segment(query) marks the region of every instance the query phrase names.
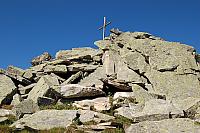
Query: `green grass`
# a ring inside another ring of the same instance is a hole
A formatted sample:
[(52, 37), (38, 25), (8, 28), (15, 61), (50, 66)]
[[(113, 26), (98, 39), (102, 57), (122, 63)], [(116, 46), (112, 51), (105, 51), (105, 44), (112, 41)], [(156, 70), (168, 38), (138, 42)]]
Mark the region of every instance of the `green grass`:
[(106, 129), (101, 133), (125, 133), (124, 129), (120, 128), (115, 128), (117, 129)]

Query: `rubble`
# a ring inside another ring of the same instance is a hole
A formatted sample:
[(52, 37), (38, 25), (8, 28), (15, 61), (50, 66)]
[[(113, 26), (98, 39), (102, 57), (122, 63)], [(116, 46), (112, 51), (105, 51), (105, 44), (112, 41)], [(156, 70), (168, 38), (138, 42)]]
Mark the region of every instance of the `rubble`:
[(95, 45), (99, 48), (97, 49), (87, 47), (79, 48), (74, 48), (70, 50), (61, 50), (57, 52), (54, 59), (50, 54), (46, 52), (31, 61), (32, 66), (24, 70), (14, 66), (9, 66), (6, 70), (0, 69), (0, 100), (1, 104), (0, 115), (2, 123), (8, 120), (9, 115), (14, 115), (19, 119), (10, 126), (22, 129), (31, 129), (35, 131), (42, 130), (49, 130), (53, 128), (68, 128), (73, 125), (78, 130), (92, 132), (94, 131), (119, 130), (127, 133), (132, 132), (147, 132), (147, 127), (149, 132), (177, 132), (181, 131), (190, 132), (199, 132), (200, 106), (200, 66), (198, 56), (193, 47), (176, 42), (170, 42), (163, 39), (144, 32), (123, 32), (118, 29), (112, 29), (110, 35), (103, 40), (96, 41)]

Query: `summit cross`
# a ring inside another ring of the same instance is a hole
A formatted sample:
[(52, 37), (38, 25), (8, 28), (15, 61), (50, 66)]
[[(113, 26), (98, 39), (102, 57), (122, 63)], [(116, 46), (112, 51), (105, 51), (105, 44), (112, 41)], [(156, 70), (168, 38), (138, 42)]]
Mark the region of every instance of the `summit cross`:
[(103, 41), (105, 39), (105, 35), (106, 27), (110, 24), (112, 23), (110, 22), (106, 22), (106, 17), (104, 17), (104, 21), (103, 26), (101, 26), (98, 30), (104, 29), (103, 30)]

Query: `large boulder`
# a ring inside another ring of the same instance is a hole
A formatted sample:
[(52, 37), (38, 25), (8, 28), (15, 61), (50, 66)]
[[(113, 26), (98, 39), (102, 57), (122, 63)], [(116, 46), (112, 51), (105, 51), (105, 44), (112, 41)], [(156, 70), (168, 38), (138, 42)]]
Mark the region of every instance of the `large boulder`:
[(12, 98), (16, 92), (16, 87), (13, 81), (8, 77), (4, 75), (0, 74), (0, 104), (10, 104), (12, 99)]
[(64, 99), (65, 98), (79, 98), (92, 97), (105, 95), (105, 94), (101, 89), (94, 87), (89, 87), (83, 86), (76, 84), (68, 84), (63, 86), (61, 86), (59, 91), (58, 89), (58, 91)]
[(43, 54), (34, 58), (31, 62), (31, 63), (33, 66), (41, 64), (45, 61), (49, 61), (52, 57), (51, 56), (48, 52), (44, 52)]
[(196, 124), (195, 121), (191, 120), (187, 118), (178, 118), (176, 119), (169, 119), (158, 121), (146, 121), (135, 124), (133, 124), (125, 130), (125, 133), (144, 133), (148, 132), (155, 133), (164, 133), (162, 132), (171, 133), (178, 133), (182, 132), (189, 133), (196, 133), (200, 132), (200, 128), (199, 124)]
[(93, 57), (100, 54), (100, 51), (99, 50), (87, 47), (83, 48), (74, 48), (71, 50), (60, 50), (60, 51), (56, 53), (56, 59), (69, 60), (74, 61), (78, 60), (80, 61), (84, 61), (91, 62), (93, 59)]
[(41, 77), (39, 81), (37, 83), (32, 89), (29, 93), (28, 96), (27, 100), (28, 99), (29, 99), (33, 100), (35, 103), (39, 103), (38, 102), (39, 97), (47, 96), (47, 97), (51, 95), (52, 90), (53, 86), (58, 86), (59, 84), (59, 82), (57, 78), (55, 77), (53, 77), (49, 75), (44, 75), (46, 76)]
[(39, 111), (31, 115), (21, 119), (12, 124), (11, 127), (16, 127), (16, 128), (20, 127), (21, 128), (27, 127), (36, 130), (48, 130), (54, 128), (67, 128), (71, 123), (72, 125), (72, 121), (76, 116), (77, 111), (75, 110), (41, 110), (43, 111)]

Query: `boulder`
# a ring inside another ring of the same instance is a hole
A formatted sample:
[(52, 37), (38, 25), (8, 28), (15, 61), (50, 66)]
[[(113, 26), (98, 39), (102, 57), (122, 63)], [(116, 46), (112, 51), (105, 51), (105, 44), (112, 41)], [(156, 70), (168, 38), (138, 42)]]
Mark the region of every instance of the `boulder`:
[(32, 100), (36, 103), (38, 102), (38, 98), (40, 97), (47, 96), (47, 97), (50, 96), (51, 93), (53, 89), (51, 88), (54, 86), (58, 86), (59, 84), (58, 79), (49, 75), (46, 75), (40, 78), (40, 79), (32, 89), (29, 93), (28, 98), (26, 99), (30, 99)]
[(103, 87), (103, 82), (99, 79), (106, 78), (106, 75), (104, 70), (103, 67), (100, 67), (98, 68), (92, 73), (86, 77), (81, 80), (78, 84), (80, 85), (87, 86), (94, 86), (92, 85)]
[(98, 65), (84, 64), (75, 64), (67, 66), (68, 71), (73, 72), (84, 71), (91, 72), (98, 68), (100, 66)]
[(11, 103), (12, 98), (16, 92), (16, 87), (13, 81), (8, 77), (4, 75), (0, 74), (0, 91), (1, 89), (0, 94), (0, 104), (7, 104)]
[(8, 66), (7, 71), (6, 69), (7, 73), (8, 73), (14, 76), (21, 76), (22, 77), (25, 71), (23, 69), (16, 67), (12, 66)]
[(34, 84), (31, 84), (27, 86), (18, 88), (18, 92), (19, 91), (21, 95), (28, 94), (36, 84), (37, 83), (32, 83)]
[(22, 100), (21, 96), (19, 94), (15, 94), (13, 97), (13, 99), (11, 103), (11, 105), (14, 105), (12, 106), (19, 104)]
[(35, 104), (33, 100), (25, 100), (16, 105), (14, 107), (12, 110), (15, 114), (15, 115), (18, 119), (22, 118), (25, 114), (32, 114), (38, 111), (39, 111), (39, 107), (36, 103)]
[(61, 86), (61, 87), (59, 91), (60, 93), (63, 98), (80, 98), (100, 96), (105, 95), (105, 94), (101, 89), (94, 87), (89, 87), (83, 86), (76, 84), (66, 84), (68, 85)]
[(67, 67), (64, 65), (58, 65), (54, 66), (52, 65), (48, 65), (43, 68), (44, 72), (48, 73), (52, 73), (65, 74), (67, 73)]
[(11, 116), (11, 115), (15, 115), (11, 110), (3, 109), (1, 107), (0, 112), (0, 117)]
[(78, 79), (83, 76), (83, 73), (84, 72), (81, 71), (77, 72), (77, 73), (72, 75), (65, 81), (64, 81), (61, 85), (71, 84)]
[(36, 130), (48, 130), (54, 128), (66, 128), (72, 124), (72, 121), (76, 116), (77, 111), (75, 110), (41, 110), (43, 111), (39, 111), (31, 115), (21, 119), (12, 124), (11, 127), (18, 127), (22, 128), (27, 127)]
[(109, 97), (99, 97), (101, 98), (97, 98), (90, 100), (86, 100), (76, 101), (72, 104), (78, 108), (90, 110), (91, 109), (93, 109), (97, 111), (110, 110), (111, 106), (109, 99)]
[(115, 117), (101, 113), (88, 110), (79, 110), (80, 117), (80, 121), (83, 123), (89, 122), (93, 121), (98, 123), (103, 122), (109, 121), (115, 118)]
[(75, 60), (82, 61), (90, 62), (92, 61), (92, 57), (100, 53), (97, 51), (99, 50), (87, 47), (83, 48), (75, 48), (71, 50), (60, 50), (60, 51), (56, 53), (56, 59), (69, 60), (74, 61), (72, 60), (77, 61)]
[(192, 120), (187, 118), (179, 118), (175, 119), (167, 119), (159, 121), (146, 121), (134, 124), (133, 124), (125, 130), (125, 133), (136, 133), (134, 132), (141, 133), (150, 132), (161, 133), (165, 132), (170, 133), (178, 133), (182, 132), (191, 133), (196, 133), (200, 132), (200, 126), (197, 124), (194, 123), (196, 122)]
[(125, 117), (129, 119), (131, 119), (135, 122), (148, 121), (156, 121), (164, 119), (175, 118), (179, 118), (184, 116), (184, 115), (183, 111), (178, 109), (172, 104), (168, 101), (167, 101), (160, 99), (153, 99), (146, 102), (145, 101), (144, 109), (143, 107), (142, 111), (138, 112), (133, 109), (129, 108), (129, 113), (123, 112), (123, 110), (119, 110), (121, 111), (115, 114), (116, 115), (120, 115)]
[(51, 56), (48, 52), (44, 52), (43, 54), (34, 58), (31, 62), (32, 65), (35, 66), (41, 64), (45, 61), (49, 61), (52, 57)]

